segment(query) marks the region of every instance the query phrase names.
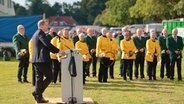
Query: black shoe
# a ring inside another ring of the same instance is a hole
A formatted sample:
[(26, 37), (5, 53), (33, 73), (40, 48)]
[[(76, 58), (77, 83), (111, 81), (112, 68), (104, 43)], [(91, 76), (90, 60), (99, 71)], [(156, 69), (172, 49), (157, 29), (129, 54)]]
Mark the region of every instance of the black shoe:
[(105, 83), (107, 83), (107, 80), (102, 81)]
[(123, 77), (124, 80), (126, 80), (126, 77)]
[(149, 80), (152, 80), (151, 76), (150, 78), (149, 76)]
[(140, 79), (144, 79), (144, 75), (140, 77), (142, 78)]
[(171, 76), (170, 80), (174, 80), (173, 76), (172, 78)]
[(25, 83), (31, 83), (27, 80), (22, 81)]
[(49, 101), (50, 100), (46, 100), (44, 98), (36, 100), (38, 104), (39, 103), (48, 103)]
[(114, 79), (114, 76), (109, 77), (112, 79)]
[(35, 92), (32, 92), (32, 94), (35, 100), (37, 100), (37, 96)]

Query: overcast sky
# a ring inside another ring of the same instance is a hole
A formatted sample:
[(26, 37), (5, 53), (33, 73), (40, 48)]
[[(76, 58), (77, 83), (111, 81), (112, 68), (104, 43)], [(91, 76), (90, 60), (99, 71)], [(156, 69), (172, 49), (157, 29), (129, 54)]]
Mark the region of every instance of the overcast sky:
[[(82, 1), (80, 0), (48, 0), (48, 1), (52, 6), (56, 1), (61, 3), (64, 2), (68, 3), (72, 3), (76, 1)], [(13, 1), (20, 4), (20, 5), (25, 6), (25, 1), (27, 0), (11, 0)]]

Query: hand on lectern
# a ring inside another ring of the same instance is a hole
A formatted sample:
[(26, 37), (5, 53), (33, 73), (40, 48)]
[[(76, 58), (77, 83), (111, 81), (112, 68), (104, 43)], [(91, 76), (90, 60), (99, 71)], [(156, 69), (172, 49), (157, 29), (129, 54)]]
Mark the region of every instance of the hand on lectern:
[(63, 58), (67, 57), (67, 54), (63, 51), (61, 51), (58, 53), (59, 57)]

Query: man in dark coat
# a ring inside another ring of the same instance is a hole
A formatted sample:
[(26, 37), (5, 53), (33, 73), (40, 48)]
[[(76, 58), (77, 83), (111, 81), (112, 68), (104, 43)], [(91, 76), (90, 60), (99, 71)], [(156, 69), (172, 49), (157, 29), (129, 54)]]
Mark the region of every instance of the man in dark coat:
[[(13, 39), (13, 42), (16, 54), (16, 59), (20, 60), (19, 61), (18, 68), (18, 73), (17, 78), (18, 76), (18, 82), (21, 83), (23, 82), (28, 83), (27, 77), (27, 73), (29, 64), (29, 57), (28, 44), (29, 40), (25, 34), (25, 29), (23, 25), (18, 25), (17, 28), (17, 33), (14, 35), (12, 41)], [(22, 81), (22, 72), (23, 74), (24, 79)]]
[(170, 52), (171, 68), (170, 79), (173, 80), (174, 80), (174, 71), (175, 63), (177, 63), (177, 68), (178, 80), (180, 81), (182, 80), (181, 69), (182, 54), (183, 46), (183, 41), (181, 37), (176, 35), (178, 34), (178, 30), (177, 29), (173, 29), (172, 33), (172, 37), (171, 35), (166, 41), (167, 47), (168, 48)]
[(168, 33), (167, 29), (163, 29), (162, 31), (162, 35), (158, 38), (161, 49), (161, 61), (160, 76), (162, 80), (164, 77), (164, 68), (166, 65), (166, 74), (167, 78), (170, 78), (170, 62), (169, 51), (166, 45), (166, 40), (168, 37)]
[[(45, 100), (42, 95), (45, 90), (52, 80), (52, 72), (51, 65), (50, 52), (54, 53), (58, 53), (59, 51), (59, 49), (58, 49), (51, 44), (48, 40), (45, 33), (48, 29), (48, 21), (46, 20), (40, 20), (38, 23), (38, 29), (34, 34), (32, 38), (33, 42), (34, 51), (33, 52), (32, 62), (35, 68), (36, 76), (36, 80), (35, 89), (33, 93), (32, 93), (34, 97), (38, 104), (39, 103), (47, 103), (48, 101), (49, 100)], [(44, 78), (45, 76), (45, 80)]]
[(136, 34), (135, 38), (134, 36), (133, 39), (134, 43), (137, 49), (138, 50), (136, 54), (135, 65), (135, 70), (134, 75), (135, 73), (135, 77), (137, 80), (139, 73), (139, 69), (138, 71), (139, 67), (140, 64), (140, 77), (142, 80), (145, 76), (144, 75), (144, 66), (145, 54), (146, 40), (143, 36), (142, 37), (143, 32), (141, 28), (138, 28)]
[[(92, 73), (93, 77), (96, 77), (96, 65), (97, 63), (96, 50), (97, 36), (96, 37), (94, 31), (96, 31), (91, 29), (89, 28), (88, 27), (87, 32), (88, 33), (85, 39), (86, 42), (88, 46), (90, 54), (92, 57), (91, 64), (92, 62)], [(87, 76), (90, 76), (90, 73), (89, 68), (86, 72)]]

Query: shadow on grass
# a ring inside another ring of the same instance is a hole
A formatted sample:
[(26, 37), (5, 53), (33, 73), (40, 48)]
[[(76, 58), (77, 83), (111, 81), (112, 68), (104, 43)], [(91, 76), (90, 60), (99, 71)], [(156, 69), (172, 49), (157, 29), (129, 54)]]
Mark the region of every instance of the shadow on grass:
[[(107, 84), (109, 83), (103, 84), (89, 83), (90, 84), (86, 84), (84, 87), (85, 90), (98, 90), (96, 91), (100, 90), (113, 91), (121, 91), (126, 92), (124, 91), (129, 92), (152, 92), (167, 93), (173, 93), (173, 91), (169, 90), (172, 88), (168, 88), (157, 86), (157, 85), (145, 87), (146, 86), (132, 85), (127, 85), (127, 84), (119, 86), (118, 84)], [(164, 89), (164, 91), (161, 90)]]

